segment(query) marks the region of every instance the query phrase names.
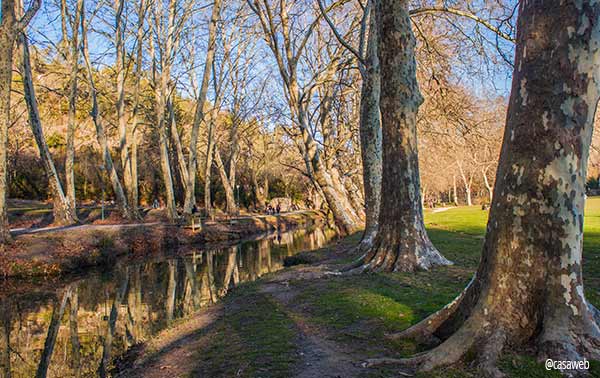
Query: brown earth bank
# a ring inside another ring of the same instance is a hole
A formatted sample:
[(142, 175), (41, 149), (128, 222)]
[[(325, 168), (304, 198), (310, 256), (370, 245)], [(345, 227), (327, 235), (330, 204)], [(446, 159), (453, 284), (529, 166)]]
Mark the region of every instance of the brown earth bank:
[(14, 232), (14, 242), (0, 249), (0, 274), (6, 277), (25, 277), (51, 275), (76, 272), (87, 267), (112, 264), (118, 256), (147, 256), (176, 246), (195, 245), (239, 240), (255, 234), (276, 231), (283, 231), (325, 223), (325, 215), (318, 211), (299, 211), (275, 215), (250, 215), (202, 222), (201, 228), (192, 229), (191, 224), (177, 225), (168, 224), (160, 221), (153, 222), (146, 216), (146, 223), (124, 224), (87, 224), (64, 227), (54, 227), (20, 230)]

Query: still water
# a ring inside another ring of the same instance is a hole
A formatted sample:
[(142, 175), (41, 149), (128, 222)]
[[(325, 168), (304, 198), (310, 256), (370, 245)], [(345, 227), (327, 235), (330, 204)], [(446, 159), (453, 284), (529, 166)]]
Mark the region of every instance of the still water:
[(151, 337), (177, 320), (215, 303), (240, 283), (255, 280), (264, 274), (282, 269), (285, 258), (301, 251), (317, 249), (335, 237), (334, 231), (315, 228), (266, 235), (228, 247), (189, 249), (143, 262), (120, 261), (109, 272), (92, 272), (82, 277), (48, 285), (33, 285), (29, 291), (21, 288), (1, 302), (0, 315), (0, 377), (27, 378), (39, 376), (56, 377), (98, 377), (109, 376), (113, 360), (133, 346)]

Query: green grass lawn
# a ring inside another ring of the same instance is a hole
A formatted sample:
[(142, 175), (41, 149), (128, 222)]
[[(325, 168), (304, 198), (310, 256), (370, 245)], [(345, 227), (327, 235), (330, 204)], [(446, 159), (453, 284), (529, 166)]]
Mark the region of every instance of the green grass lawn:
[[(438, 268), (428, 272), (379, 274), (335, 277), (315, 281), (301, 280), (289, 282), (291, 290), (298, 294), (289, 308), (281, 308), (264, 299), (257, 300), (255, 284), (238, 288), (234, 296), (226, 301), (237, 300), (247, 294), (253, 299), (251, 312), (238, 312), (235, 317), (223, 320), (223, 327), (234, 329), (237, 340), (243, 340), (241, 349), (225, 339), (198, 353), (200, 355), (231, 355), (251, 366), (256, 359), (257, 347), (273, 350), (278, 357), (269, 361), (273, 368), (262, 372), (261, 376), (270, 377), (285, 376), (295, 368), (292, 362), (297, 351), (293, 344), (286, 343), (295, 324), (310, 324), (319, 335), (337, 343), (350, 352), (364, 358), (388, 356), (393, 357), (409, 356), (425, 348), (410, 341), (389, 341), (384, 335), (410, 326), (448, 303), (466, 286), (478, 264), (484, 237), (488, 213), (477, 206), (456, 208), (436, 213), (426, 210), (426, 225), (432, 241), (445, 256), (453, 261), (456, 265)], [(584, 245), (584, 275), (587, 297), (595, 306), (600, 306), (600, 198), (589, 198), (586, 209)], [(500, 362), (501, 369), (511, 378), (560, 377), (557, 372), (549, 372), (532, 357), (507, 353)], [(479, 377), (477, 371), (466, 361), (461, 365), (417, 375), (421, 378), (456, 378)], [(386, 377), (397, 376), (395, 366), (368, 369), (364, 374), (368, 377)], [(359, 235), (340, 241), (350, 247), (358, 241)], [(591, 376), (600, 378), (600, 366), (593, 362)], [(221, 364), (206, 361), (210, 368)], [(270, 327), (273, 315), (277, 318)]]

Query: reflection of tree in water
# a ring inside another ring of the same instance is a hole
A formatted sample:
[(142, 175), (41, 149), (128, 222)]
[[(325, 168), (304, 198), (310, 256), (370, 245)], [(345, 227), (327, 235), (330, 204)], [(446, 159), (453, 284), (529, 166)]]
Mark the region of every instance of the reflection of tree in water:
[(265, 238), (218, 250), (193, 250), (176, 258), (124, 266), (116, 266), (112, 272), (90, 274), (84, 279), (74, 280), (67, 284), (44, 287), (40, 286), (37, 291), (2, 300), (0, 314), (0, 377), (10, 378), (52, 377), (88, 377), (107, 376), (111, 371), (113, 358), (165, 328), (175, 319), (188, 316), (217, 301), (242, 282), (253, 281), (265, 274), (282, 268), (285, 257), (304, 250), (316, 249), (335, 236), (327, 230), (315, 229), (269, 235)]

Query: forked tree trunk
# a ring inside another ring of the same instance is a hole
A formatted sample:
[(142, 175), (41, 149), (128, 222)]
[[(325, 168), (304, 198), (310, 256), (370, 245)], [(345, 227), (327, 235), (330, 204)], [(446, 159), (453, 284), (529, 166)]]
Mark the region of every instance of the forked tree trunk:
[(596, 106), (599, 98), (600, 74), (600, 4), (594, 1), (568, 2), (553, 0), (520, 2), (515, 66), (503, 145), (481, 262), (472, 282), (458, 298), (446, 307), (399, 335), (421, 338), (433, 335), (444, 342), (432, 351), (408, 361), (423, 370), (454, 363), (473, 350), (485, 374), (495, 377), (502, 376), (494, 365), (505, 348), (513, 350), (534, 348), (540, 359), (579, 361), (600, 358), (600, 330), (594, 318), (599, 319), (597, 310), (585, 300), (582, 277), (582, 249), (586, 172)]
[(21, 71), (23, 82), (25, 100), (28, 111), (29, 124), (31, 128), (49, 184), (50, 189), (53, 201), (53, 208), (54, 222), (62, 225), (72, 224), (78, 222), (74, 204), (66, 197), (51, 155), (43, 133), (33, 81), (28, 42), (24, 33), (20, 33), (19, 39), (22, 51), (21, 67)]
[(419, 90), (416, 75), (415, 49), (416, 41), (411, 29), (410, 18), (408, 12), (408, 1), (402, 1), (382, 1), (377, 3), (376, 10), (379, 40), (379, 58), (381, 66), (381, 90), (380, 103), (382, 126), (383, 166), (381, 202), (379, 216), (379, 228), (371, 249), (364, 258), (363, 265), (356, 269), (370, 271), (412, 271), (420, 269), (428, 269), (436, 265), (452, 264), (438, 252), (431, 242), (425, 230), (422, 209), (417, 144), (416, 118), (419, 107), (423, 100)]
[[(65, 172), (65, 176), (66, 196), (74, 212), (77, 206), (76, 202), (75, 181), (74, 169), (75, 159), (75, 147), (76, 119), (76, 106), (78, 90), (79, 51), (80, 46), (79, 39), (79, 31), (81, 23), (81, 17), (83, 10), (83, 0), (78, 0), (76, 4), (76, 11), (73, 17), (72, 28), (72, 34), (69, 47), (70, 49), (68, 56), (70, 72), (69, 81), (69, 94), (68, 117), (66, 145)], [(64, 38), (66, 38), (66, 22), (68, 17), (65, 6), (62, 16), (64, 27)]]
[(381, 196), (382, 164), (382, 136), (379, 105), (380, 89), (380, 70), (379, 66), (377, 32), (373, 8), (371, 5), (370, 23), (365, 66), (361, 72), (362, 80), (359, 129), (363, 170), (363, 174), (365, 206), (365, 229), (360, 248), (366, 250), (371, 247), (377, 231)]
[(132, 212), (125, 195), (121, 181), (112, 160), (104, 127), (100, 118), (97, 97), (97, 92), (94, 81), (87, 43), (87, 26), (84, 26), (84, 31), (82, 36), (83, 40), (83, 53), (90, 90), (92, 106), (90, 113), (95, 126), (97, 139), (105, 168), (109, 176), (111, 183), (122, 217), (132, 220), (136, 219), (136, 215)]
[(141, 82), (143, 65), (143, 45), (142, 41), (145, 35), (144, 28), (144, 21), (147, 11), (147, 4), (145, 0), (140, 0), (138, 11), (138, 25), (136, 35), (137, 46), (135, 66), (134, 91), (133, 96), (133, 120), (132, 127), (128, 129), (131, 132), (128, 138), (130, 145), (129, 153), (130, 163), (130, 181), (125, 184), (129, 186), (127, 190), (128, 202), (132, 208), (137, 210), (139, 202), (138, 171), (137, 155), (139, 128), (142, 123), (140, 119), (140, 110), (141, 106), (140, 101)]
[(208, 30), (208, 43), (205, 63), (203, 77), (200, 92), (196, 102), (196, 106), (190, 138), (190, 143), (188, 169), (187, 183), (185, 186), (185, 191), (184, 214), (190, 215), (196, 202), (195, 193), (195, 183), (197, 167), (197, 154), (199, 129), (201, 124), (205, 118), (204, 108), (206, 100), (211, 72), (214, 60), (216, 45), (217, 24), (221, 9), (222, 0), (216, 0), (213, 4), (213, 8)]

